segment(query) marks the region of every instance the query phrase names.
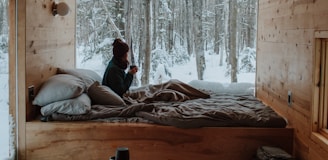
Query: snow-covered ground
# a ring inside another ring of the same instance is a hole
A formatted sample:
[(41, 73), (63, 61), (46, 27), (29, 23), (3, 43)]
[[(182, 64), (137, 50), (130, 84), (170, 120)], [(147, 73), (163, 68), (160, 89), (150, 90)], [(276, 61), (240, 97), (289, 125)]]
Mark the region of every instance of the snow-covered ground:
[[(151, 83), (159, 83), (157, 77), (162, 76), (162, 82), (166, 81), (172, 78), (177, 79), (183, 82), (187, 83), (193, 80), (197, 79), (196, 64), (195, 58), (191, 58), (191, 60), (185, 64), (181, 65), (177, 65), (168, 69), (172, 76), (168, 78), (164, 73), (164, 67), (160, 66), (156, 69), (155, 78), (149, 81)], [(223, 64), (223, 66), (219, 66), (219, 55), (205, 55), (206, 63), (206, 69), (204, 75), (204, 80), (213, 82), (230, 83), (230, 76), (225, 76), (226, 72), (226, 64)], [(101, 63), (102, 61), (101, 55), (96, 56), (92, 59), (88, 60), (87, 62), (81, 63), (82, 57), (77, 56), (77, 68), (82, 68), (91, 69), (95, 71), (102, 76), (106, 67), (106, 66)], [(255, 73), (240, 73), (236, 76), (238, 77), (238, 82), (242, 82), (255, 83)], [(142, 72), (137, 72), (137, 77), (140, 79)]]
[(1, 92), (0, 99), (0, 128), (1, 126), (0, 133), (0, 160), (8, 159), (9, 155), (9, 120), (8, 94), (8, 74), (0, 73), (0, 94)]

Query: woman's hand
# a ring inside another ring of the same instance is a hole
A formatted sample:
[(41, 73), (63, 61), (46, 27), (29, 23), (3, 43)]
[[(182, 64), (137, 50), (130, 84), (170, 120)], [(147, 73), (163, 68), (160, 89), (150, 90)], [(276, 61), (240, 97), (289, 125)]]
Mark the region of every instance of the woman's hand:
[(136, 73), (137, 73), (138, 69), (138, 67), (134, 65), (130, 66), (130, 68), (128, 72), (133, 75)]

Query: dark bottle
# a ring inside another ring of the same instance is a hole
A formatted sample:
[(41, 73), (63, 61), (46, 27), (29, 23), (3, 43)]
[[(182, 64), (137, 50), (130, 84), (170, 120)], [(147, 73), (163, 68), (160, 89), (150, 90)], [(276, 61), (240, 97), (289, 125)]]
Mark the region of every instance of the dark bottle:
[(115, 160), (129, 160), (129, 149), (125, 147), (119, 147), (118, 149), (117, 147), (116, 153)]

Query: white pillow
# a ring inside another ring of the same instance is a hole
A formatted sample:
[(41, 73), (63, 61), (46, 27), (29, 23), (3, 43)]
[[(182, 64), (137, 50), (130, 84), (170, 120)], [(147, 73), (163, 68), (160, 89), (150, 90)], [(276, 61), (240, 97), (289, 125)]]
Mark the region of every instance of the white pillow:
[(255, 84), (251, 83), (244, 82), (241, 82), (237, 83), (228, 83), (226, 87), (225, 86), (226, 93), (235, 94), (247, 94), (254, 95), (255, 89)]
[(82, 80), (74, 76), (67, 74), (58, 74), (51, 77), (46, 81), (45, 81), (41, 87), (32, 103), (33, 105), (44, 106), (51, 103), (58, 101), (66, 100), (69, 99), (74, 98), (81, 95), (84, 91), (85, 90), (85, 86)]
[(86, 93), (82, 94), (78, 97), (77, 98), (60, 101), (54, 102), (42, 107), (41, 108), (41, 114), (44, 116), (48, 116), (56, 112), (56, 113), (60, 113), (70, 115), (77, 115), (84, 114), (88, 113), (91, 109), (91, 101), (89, 97), (88, 97)]
[(220, 92), (224, 91), (224, 87), (221, 83), (217, 82), (213, 82), (201, 80), (193, 80), (188, 83), (188, 84), (197, 89), (203, 90), (212, 91), (216, 93), (220, 93)]
[(91, 99), (92, 103), (92, 104), (107, 105), (125, 105), (125, 103), (123, 99), (108, 87), (104, 85), (100, 85), (99, 82), (94, 82), (88, 89), (87, 93)]
[(201, 80), (193, 80), (187, 83), (195, 88), (200, 89), (213, 91), (214, 93), (227, 94), (247, 94), (254, 95), (255, 85), (256, 84), (243, 82), (237, 83), (227, 83), (213, 82)]
[(58, 68), (57, 73), (60, 74), (69, 74), (77, 77), (83, 80), (83, 81), (86, 85), (86, 89), (87, 88), (92, 85), (95, 81), (102, 82), (102, 80), (101, 76), (96, 73), (95, 71), (87, 69), (80, 69), (74, 68), (76, 69), (70, 69)]

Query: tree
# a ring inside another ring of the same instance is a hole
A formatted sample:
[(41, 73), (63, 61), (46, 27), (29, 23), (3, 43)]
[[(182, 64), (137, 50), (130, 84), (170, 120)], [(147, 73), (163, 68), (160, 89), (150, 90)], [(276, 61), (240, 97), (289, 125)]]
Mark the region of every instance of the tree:
[(191, 27), (193, 23), (192, 13), (193, 13), (192, 7), (193, 5), (193, 1), (187, 0), (186, 1), (186, 17), (185, 15), (186, 19), (186, 34), (187, 50), (189, 55), (192, 55), (194, 52), (194, 38), (192, 32), (193, 34), (193, 27)]
[(237, 27), (237, 1), (229, 1), (230, 10), (229, 15), (230, 13), (230, 19), (229, 17), (230, 23), (230, 44), (229, 60), (231, 68), (230, 71), (231, 78), (231, 82), (237, 82), (237, 71), (238, 73), (237, 64), (237, 45), (236, 41)]
[[(187, 62), (190, 60), (196, 59), (197, 70), (190, 72), (197, 72), (198, 79), (204, 79), (204, 71), (207, 65), (205, 61), (207, 54), (215, 53), (221, 55), (218, 59), (220, 66), (227, 64), (226, 76), (230, 76), (232, 81), (237, 81), (237, 75), (240, 69), (245, 68), (239, 66), (252, 66), (246, 71), (251, 71), (253, 67), (251, 63), (251, 57), (255, 57), (253, 53), (246, 50), (252, 50), (256, 48), (256, 29), (257, 1), (237, 0), (233, 1), (225, 0), (210, 0), (196, 1), (184, 0), (180, 1), (170, 0), (160, 0), (154, 1), (142, 0), (138, 1), (126, 0), (85, 0), (81, 1), (77, 1), (77, 52), (84, 55), (85, 62), (97, 54), (101, 54), (105, 65), (112, 56), (112, 43), (115, 38), (123, 38), (130, 46), (131, 50), (131, 62), (137, 64), (140, 72), (146, 74), (141, 74), (140, 81), (145, 84), (154, 78), (156, 70), (159, 66), (164, 66), (166, 72), (170, 72), (166, 66), (173, 67)], [(147, 2), (151, 4), (149, 8)]]
[(223, 51), (224, 49), (222, 44), (224, 44), (224, 36), (223, 38), (224, 30), (224, 18), (225, 14), (224, 9), (224, 0), (218, 0), (220, 1), (215, 1), (215, 19), (214, 36), (215, 34), (214, 41), (214, 53), (219, 54), (220, 56), (220, 66), (224, 65), (223, 64)]
[(145, 32), (146, 38), (145, 36), (146, 42), (145, 46), (146, 46), (145, 50), (145, 54), (143, 68), (143, 73), (141, 79), (142, 86), (143, 85), (149, 84), (150, 62), (151, 64), (151, 48), (152, 50), (151, 44), (152, 34), (151, 29), (152, 25), (151, 23), (152, 7), (151, 2), (152, 4), (152, 0), (146, 0), (145, 15), (145, 21), (146, 27)]
[(203, 80), (204, 71), (206, 67), (205, 65), (204, 48), (203, 32), (202, 17), (202, 13), (203, 1), (194, 1), (193, 5), (194, 15), (193, 14), (194, 18), (195, 26), (194, 24), (195, 43), (195, 54), (196, 58), (197, 72), (198, 78), (199, 80)]

